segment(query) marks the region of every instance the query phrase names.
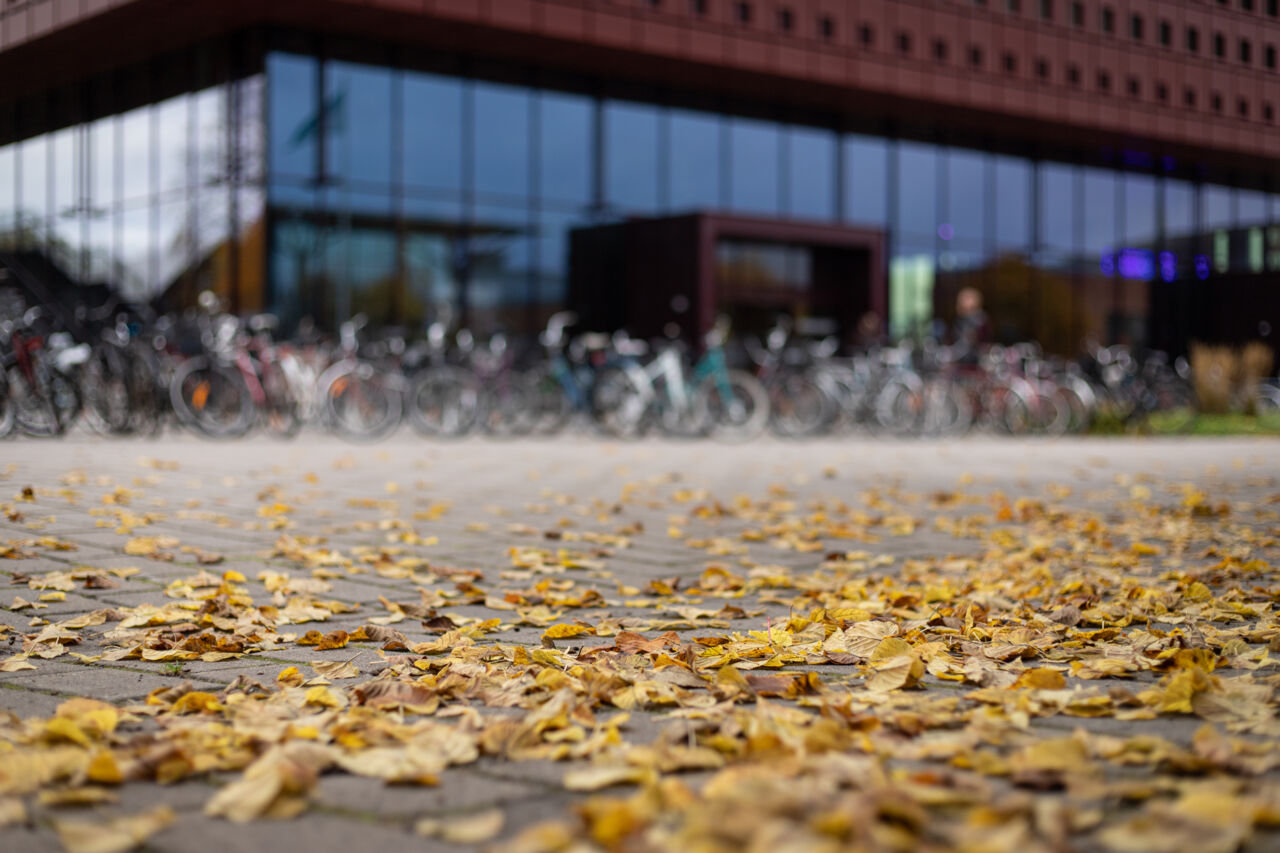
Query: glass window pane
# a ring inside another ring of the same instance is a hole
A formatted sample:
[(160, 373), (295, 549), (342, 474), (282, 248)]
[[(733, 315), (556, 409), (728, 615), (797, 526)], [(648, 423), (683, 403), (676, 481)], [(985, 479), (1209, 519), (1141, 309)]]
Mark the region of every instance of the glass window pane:
[(1201, 209), (1202, 225), (1206, 230), (1216, 228), (1226, 228), (1233, 225), (1233, 219), (1231, 199), (1232, 190), (1225, 187), (1213, 185), (1203, 185), (1201, 195)]
[(90, 187), (91, 202), (96, 214), (110, 207), (116, 200), (116, 181), (117, 161), (115, 156), (116, 142), (116, 117), (108, 117), (93, 122), (89, 129), (90, 159), (91, 178)]
[(475, 187), (477, 192), (516, 198), (527, 198), (530, 191), (530, 165), (531, 97), (526, 89), (483, 83), (475, 85)]
[[(270, 147), (269, 167), (273, 174), (314, 177), (318, 162), (318, 143), (321, 118), (317, 102), (316, 84), (317, 62), (313, 58), (287, 54), (274, 53), (267, 58), (269, 143)], [(203, 136), (216, 116), (210, 105), (202, 107), (201, 127), (204, 151), (212, 147)], [(216, 100), (217, 94), (209, 94), (209, 100)], [(217, 123), (221, 128), (222, 122), (219, 116)]]
[(950, 149), (946, 154), (946, 210), (938, 231), (939, 237), (950, 244), (949, 249), (981, 249), (985, 243), (986, 156), (981, 153), (962, 149)]
[(7, 232), (12, 228), (16, 204), (16, 145), (0, 146), (0, 245), (2, 245)]
[(1020, 158), (999, 156), (994, 159), (995, 187), (995, 245), (1001, 250), (1026, 250), (1030, 248), (1032, 236), (1031, 199), (1031, 186), (1032, 170), (1030, 162)]
[(593, 102), (589, 98), (543, 92), (539, 101), (540, 193), (543, 198), (586, 205), (591, 199), (591, 179), (594, 171), (592, 138)]
[(1068, 165), (1056, 163), (1043, 163), (1039, 171), (1041, 185), (1039, 195), (1040, 242), (1045, 248), (1062, 253), (1073, 253), (1076, 247), (1076, 217), (1075, 169)]
[(845, 217), (850, 223), (878, 226), (887, 225), (887, 180), (888, 148), (885, 140), (876, 137), (846, 136), (843, 145), (845, 180)]
[(427, 188), (437, 190), (459, 191), (463, 186), (463, 111), (464, 89), (461, 81), (453, 78), (407, 72), (403, 81), (404, 126), (404, 181), (409, 188)]
[(521, 208), (476, 205), (474, 235), (470, 244), (470, 279), (466, 290), (472, 328), (483, 336), (496, 331), (517, 329), (522, 327), (530, 295), (532, 240), (529, 233), (528, 213)]
[(391, 181), (391, 77), (390, 70), (342, 62), (331, 62), (326, 65), (325, 109), (329, 116), (326, 143), (327, 173), (339, 179), (340, 184), (363, 190), (387, 187)]
[(143, 107), (124, 114), (120, 117), (120, 149), (117, 155), (121, 168), (119, 198), (126, 204), (146, 203), (151, 194), (150, 165), (150, 108)]
[(736, 118), (730, 121), (730, 160), (731, 164), (730, 205), (736, 210), (776, 216), (779, 208), (778, 162), (779, 158), (779, 130), (775, 124), (755, 120)]
[(931, 145), (912, 142), (899, 142), (897, 155), (898, 206), (897, 239), (933, 238), (937, 227), (937, 190), (938, 162), (937, 149)]
[(1266, 224), (1268, 220), (1267, 196), (1264, 192), (1249, 190), (1237, 190), (1237, 225), (1241, 227), (1248, 227)]
[(1190, 237), (1193, 233), (1195, 218), (1195, 196), (1193, 187), (1187, 182), (1169, 179), (1164, 183), (1164, 224), (1166, 240)]
[(50, 136), (49, 166), (53, 173), (53, 197), (49, 215), (57, 219), (75, 215), (74, 209), (79, 199), (79, 181), (77, 127), (70, 127), (58, 131)]
[(151, 295), (151, 250), (152, 244), (151, 221), (151, 210), (144, 206), (137, 206), (124, 210), (120, 220), (119, 250), (116, 256), (116, 274), (121, 285), (122, 294), (127, 299), (137, 301), (149, 299)]
[(159, 170), (158, 191), (163, 192), (182, 189), (187, 185), (188, 157), (191, 152), (188, 143), (188, 131), (190, 118), (188, 98), (184, 95), (158, 104), (155, 112), (156, 154)]
[(117, 231), (117, 218), (109, 211), (95, 209), (89, 219), (88, 228), (88, 242), (85, 248), (87, 273), (90, 280), (107, 281), (115, 282), (121, 280), (114, 269), (115, 245), (115, 238)]
[(676, 110), (669, 114), (671, 165), (669, 198), (672, 210), (714, 209), (722, 206), (721, 165), (722, 118), (709, 114)]
[(609, 203), (627, 211), (639, 211), (650, 212), (656, 210), (658, 199), (658, 112), (655, 108), (628, 103), (610, 102), (604, 106), (606, 181), (606, 193)]
[(35, 224), (44, 221), (48, 214), (47, 147), (48, 139), (41, 136), (26, 140), (20, 144), (20, 175), (21, 207), (20, 216), (34, 227), (41, 227)]
[(258, 74), (240, 80), (235, 84), (239, 90), (237, 95), (240, 113), (238, 123), (239, 136), (237, 161), (240, 181), (248, 183), (263, 183), (267, 169), (266, 159), (265, 98), (265, 75)]
[(794, 128), (789, 132), (788, 149), (788, 169), (789, 213), (794, 216), (811, 219), (828, 220), (835, 218), (835, 181), (836, 135), (829, 131), (805, 128)]
[(225, 180), (227, 169), (225, 155), (227, 134), (226, 111), (226, 93), (222, 86), (206, 89), (193, 95), (196, 118), (196, 137), (192, 142), (197, 162), (197, 182), (202, 185), (211, 185)]
[(1126, 246), (1151, 246), (1155, 243), (1157, 225), (1156, 220), (1156, 180), (1151, 176), (1128, 174), (1124, 176), (1124, 242)]
[(1095, 264), (1100, 253), (1114, 249), (1117, 241), (1116, 214), (1116, 184), (1114, 174), (1105, 170), (1086, 168), (1083, 172), (1083, 192), (1084, 204), (1083, 219), (1085, 227), (1084, 247), (1089, 256), (1087, 260), (1088, 264)]

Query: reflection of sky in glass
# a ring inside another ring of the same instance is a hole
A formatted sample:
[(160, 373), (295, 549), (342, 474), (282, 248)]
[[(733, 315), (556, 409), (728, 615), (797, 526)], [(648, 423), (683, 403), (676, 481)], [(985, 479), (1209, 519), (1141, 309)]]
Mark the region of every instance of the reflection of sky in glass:
[(531, 123), (531, 99), (527, 89), (491, 84), (476, 84), (474, 90), (475, 140), (475, 188), (477, 192), (515, 199), (529, 196), (530, 166), (529, 138)]
[(610, 204), (626, 209), (648, 212), (656, 211), (658, 199), (658, 110), (650, 106), (621, 102), (610, 102), (605, 105), (605, 140), (606, 196)]
[(775, 215), (778, 211), (779, 130), (773, 123), (748, 119), (733, 119), (730, 124), (730, 150), (731, 172), (730, 202), (733, 209), (754, 214)]
[(836, 135), (828, 131), (794, 128), (789, 132), (788, 151), (790, 168), (788, 177), (789, 193), (788, 213), (797, 217), (820, 220), (832, 220), (835, 211)]
[(720, 163), (721, 119), (713, 115), (673, 109), (669, 119), (670, 147), (670, 182), (669, 199), (672, 210), (677, 212), (695, 209), (715, 209), (722, 206), (721, 173)]
[(946, 151), (946, 209), (944, 215), (952, 232), (950, 236), (942, 236), (944, 240), (955, 240), (958, 245), (981, 249), (985, 240), (986, 158), (982, 153), (953, 148)]
[(897, 227), (903, 236), (933, 236), (937, 225), (936, 192), (938, 170), (936, 150), (933, 146), (910, 142), (901, 142), (898, 147), (897, 162), (897, 173), (899, 192), (898, 219)]
[(588, 97), (542, 93), (539, 97), (538, 109), (539, 119), (540, 188), (543, 196), (562, 201), (584, 204), (591, 200), (591, 180), (594, 170), (591, 141), (593, 104)]
[(845, 161), (845, 218), (852, 223), (868, 225), (884, 225), (887, 219), (887, 143), (883, 139), (851, 135), (846, 137), (843, 146)]
[(407, 188), (457, 191), (463, 187), (463, 133), (464, 89), (457, 79), (406, 71), (401, 85), (404, 108), (403, 127), (403, 176)]
[(1039, 215), (1040, 243), (1047, 248), (1061, 252), (1074, 252), (1076, 245), (1076, 203), (1075, 184), (1076, 170), (1071, 166), (1054, 163), (1043, 163), (1040, 170)]
[(994, 159), (996, 246), (1000, 249), (1029, 250), (1032, 238), (1031, 195), (1031, 167), (1029, 162), (1020, 158), (999, 156)]

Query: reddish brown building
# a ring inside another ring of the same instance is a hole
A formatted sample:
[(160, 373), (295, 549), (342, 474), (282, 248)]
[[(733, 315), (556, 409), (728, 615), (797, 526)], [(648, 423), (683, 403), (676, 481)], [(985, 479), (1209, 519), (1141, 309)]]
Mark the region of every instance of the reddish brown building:
[(726, 310), (749, 326), (776, 309), (830, 314), (846, 328), (864, 310), (883, 311), (897, 335), (928, 329), (963, 284), (983, 288), (1000, 338), (1036, 337), (1065, 352), (1087, 337), (1183, 348), (1188, 340), (1253, 338), (1280, 323), (1280, 74), (1277, 0), (956, 0), (293, 0), (178, 3), (155, 0), (6, 0), (0, 8), (0, 236), (14, 262), (60, 269), (71, 282), (106, 282), (140, 298), (217, 286), (244, 311), (265, 305), (293, 320), (308, 313), (325, 322), (361, 309), (386, 322), (417, 322), (449, 305), (476, 326), (530, 326), (568, 300), (586, 307), (639, 306), (676, 286), (623, 273), (602, 247), (652, 244), (650, 234), (688, 232), (681, 222), (727, 226), (716, 242), (675, 239), (644, 250), (659, 278), (684, 265), (698, 326)]

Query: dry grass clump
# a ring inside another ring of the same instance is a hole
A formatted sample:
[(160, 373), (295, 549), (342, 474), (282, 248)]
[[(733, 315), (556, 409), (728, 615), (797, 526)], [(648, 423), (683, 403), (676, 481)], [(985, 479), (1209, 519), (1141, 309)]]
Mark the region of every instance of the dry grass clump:
[(1271, 347), (1255, 340), (1239, 350), (1230, 347), (1193, 343), (1190, 352), (1192, 380), (1200, 410), (1209, 413), (1221, 414), (1234, 410), (1252, 412), (1256, 401), (1256, 389), (1258, 381), (1270, 375), (1274, 357)]

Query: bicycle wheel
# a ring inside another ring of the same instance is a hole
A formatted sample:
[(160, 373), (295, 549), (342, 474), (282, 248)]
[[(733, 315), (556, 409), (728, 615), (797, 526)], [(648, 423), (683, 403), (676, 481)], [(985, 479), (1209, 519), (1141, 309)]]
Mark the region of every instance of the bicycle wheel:
[(69, 376), (43, 363), (33, 365), (34, 384), (16, 367), (9, 371), (8, 382), (16, 427), (28, 436), (40, 438), (61, 436), (79, 413), (80, 399), (76, 382)]
[(602, 431), (616, 438), (627, 439), (638, 438), (646, 432), (652, 419), (652, 396), (634, 382), (624, 369), (616, 367), (606, 367), (597, 374), (592, 393), (592, 410), (597, 424)]
[(408, 418), (412, 427), (419, 433), (426, 436), (448, 438), (461, 438), (475, 428), (479, 413), (480, 389), (475, 376), (469, 372), (455, 367), (435, 367), (422, 372), (414, 379), (408, 395)]
[(265, 400), (261, 414), (264, 427), (272, 435), (278, 438), (287, 439), (296, 436), (302, 426), (302, 419), (299, 405), (285, 375), (277, 364), (268, 363), (263, 365), (261, 379)]
[(546, 366), (533, 368), (525, 373), (527, 403), (533, 432), (540, 435), (555, 435), (562, 431), (573, 415), (574, 408), (573, 401), (564, 385)]
[(109, 344), (101, 344), (94, 348), (89, 358), (79, 370), (79, 387), (87, 423), (97, 432), (106, 435), (120, 435), (130, 432), (131, 403), (127, 365), (123, 353)]
[(343, 369), (332, 373), (327, 387), (322, 390), (328, 423), (336, 433), (347, 439), (361, 441), (374, 441), (386, 437), (399, 425), (403, 415), (404, 395), (396, 374), (386, 375), (369, 362), (352, 362)]
[(756, 437), (767, 427), (770, 413), (769, 396), (762, 384), (751, 375), (742, 371), (730, 370), (724, 377), (708, 376), (699, 386), (698, 393), (708, 414), (711, 432), (715, 437), (729, 441), (741, 441)]
[(528, 404), (529, 396), (525, 378), (517, 372), (512, 371), (490, 379), (481, 397), (480, 414), (480, 424), (485, 433), (494, 437), (514, 437), (528, 434), (534, 427)]
[(830, 422), (834, 402), (824, 391), (821, 386), (805, 373), (797, 371), (788, 371), (775, 378), (768, 386), (770, 409), (770, 425), (776, 435), (791, 438), (807, 437), (815, 434)]
[(6, 370), (0, 369), (0, 438), (5, 438), (11, 435), (16, 427), (15, 407), (9, 391), (9, 384)]
[(180, 421), (206, 437), (218, 439), (242, 437), (252, 428), (256, 412), (249, 388), (239, 372), (215, 363), (206, 357), (201, 356), (186, 361), (175, 370), (170, 386), (170, 402)]

